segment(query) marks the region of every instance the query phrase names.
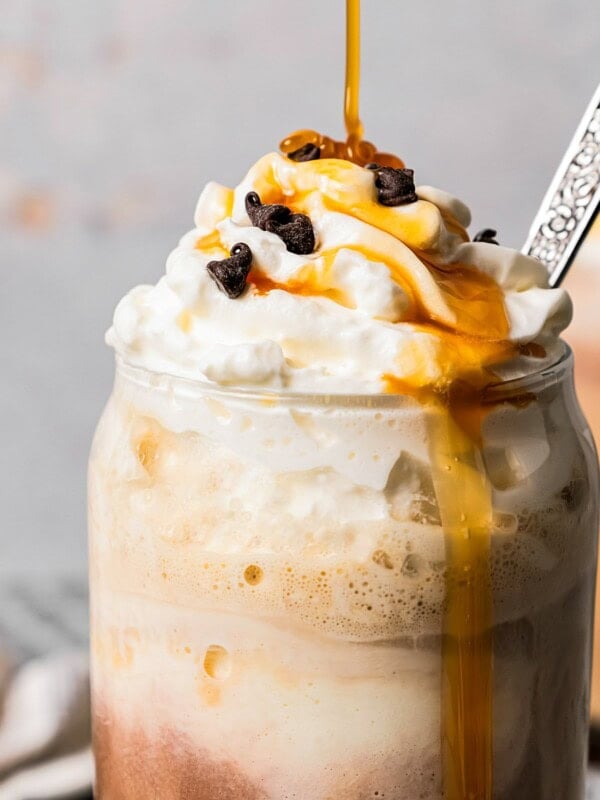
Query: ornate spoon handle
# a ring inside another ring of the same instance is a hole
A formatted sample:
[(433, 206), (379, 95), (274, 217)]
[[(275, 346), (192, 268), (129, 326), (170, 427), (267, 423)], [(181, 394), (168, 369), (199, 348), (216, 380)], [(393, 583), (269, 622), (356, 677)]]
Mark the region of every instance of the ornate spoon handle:
[(537, 213), (522, 251), (526, 254), (534, 256), (544, 263), (548, 271), (550, 286), (558, 286), (563, 279), (600, 207), (600, 84), (580, 123)]

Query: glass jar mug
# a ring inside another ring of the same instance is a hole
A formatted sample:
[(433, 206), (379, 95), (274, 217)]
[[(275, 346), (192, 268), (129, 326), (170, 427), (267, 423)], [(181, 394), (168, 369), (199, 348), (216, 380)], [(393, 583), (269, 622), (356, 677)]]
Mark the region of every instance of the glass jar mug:
[(147, 372), (118, 361), (115, 388), (94, 438), (89, 477), (94, 739), (98, 800), (201, 798), (240, 800), (413, 798), (547, 800), (583, 798), (597, 525), (598, 481), (595, 449), (573, 393), (571, 356), (565, 348), (553, 366), (530, 377), (487, 388), (473, 431), (465, 415), (399, 395), (321, 396), (229, 389)]
[[(574, 302), (574, 319), (564, 335), (575, 353), (575, 377), (579, 399), (594, 437), (598, 442), (600, 435), (600, 318), (598, 314), (598, 299), (600, 295), (600, 216), (594, 226), (577, 257), (577, 261), (566, 277), (565, 285)], [(591, 699), (592, 723), (596, 731), (596, 741), (600, 730), (600, 636), (598, 632), (600, 624), (600, 592), (596, 591), (595, 619), (596, 631), (594, 646)], [(597, 750), (597, 743), (593, 743), (593, 747)]]

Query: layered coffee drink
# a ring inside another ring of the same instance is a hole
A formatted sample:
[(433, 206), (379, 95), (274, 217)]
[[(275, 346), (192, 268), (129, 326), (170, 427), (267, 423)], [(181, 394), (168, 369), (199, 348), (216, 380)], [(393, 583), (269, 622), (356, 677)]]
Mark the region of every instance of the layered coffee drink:
[(323, 152), (328, 144), (316, 139), (260, 159), (234, 191), (211, 182), (200, 196), (193, 230), (183, 237), (156, 286), (138, 286), (120, 302), (107, 338), (117, 353), (116, 385), (94, 439), (89, 478), (94, 732), (98, 800), (341, 800), (583, 800), (597, 524), (597, 467), (593, 444), (573, 394), (571, 354), (558, 337), (571, 318), (567, 292), (549, 288), (543, 265), (497, 243), (489, 230), (471, 239), (467, 206), (444, 191), (416, 184), (411, 170)]

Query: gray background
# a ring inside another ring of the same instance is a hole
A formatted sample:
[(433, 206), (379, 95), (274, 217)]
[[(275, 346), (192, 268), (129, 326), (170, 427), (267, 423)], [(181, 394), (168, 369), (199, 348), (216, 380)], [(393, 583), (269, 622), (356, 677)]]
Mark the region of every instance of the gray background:
[[(260, 0), (249, 2), (185, 0), (0, 0), (0, 354), (1, 372), (0, 577), (31, 572), (81, 572), (85, 562), (85, 477), (87, 453), (94, 425), (111, 385), (112, 359), (102, 340), (116, 300), (133, 284), (157, 279), (167, 253), (189, 226), (197, 194), (208, 179), (235, 184), (254, 160), (294, 128), (311, 127), (340, 136), (343, 69), (343, 2)], [(401, 2), (364, 0), (362, 112), (368, 136), (382, 148), (399, 152), (416, 171), (418, 182), (438, 185), (461, 196), (474, 207), (474, 227), (497, 226), (503, 242), (519, 246), (539, 200), (579, 117), (600, 77), (600, 24), (597, 0), (474, 0)]]

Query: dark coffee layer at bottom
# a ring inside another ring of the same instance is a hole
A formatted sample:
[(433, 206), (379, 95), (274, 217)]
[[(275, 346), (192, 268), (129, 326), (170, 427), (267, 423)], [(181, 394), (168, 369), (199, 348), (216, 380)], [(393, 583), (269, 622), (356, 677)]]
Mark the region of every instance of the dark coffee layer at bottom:
[(204, 751), (192, 746), (187, 738), (164, 728), (151, 738), (143, 730), (128, 729), (109, 715), (97, 709), (94, 725), (94, 746), (96, 762), (95, 800), (267, 800), (267, 796), (262, 789), (251, 782), (237, 765), (226, 761), (216, 761)]
[[(214, 754), (193, 745), (188, 737), (167, 727), (162, 727), (150, 735), (141, 724), (134, 728), (124, 723), (118, 713), (108, 711), (95, 702), (93, 735), (96, 766), (95, 800), (292, 800), (298, 796), (294, 790), (291, 794), (272, 793), (249, 778), (239, 763), (215, 759)], [(355, 765), (355, 770), (348, 769), (348, 765), (332, 765), (327, 789), (321, 787), (324, 800), (428, 800), (440, 797), (439, 778), (430, 762), (427, 769), (410, 778), (401, 774), (396, 757), (392, 757), (377, 767), (370, 769), (365, 761)], [(306, 773), (307, 787), (312, 777)], [(302, 797), (310, 797), (308, 788)]]

